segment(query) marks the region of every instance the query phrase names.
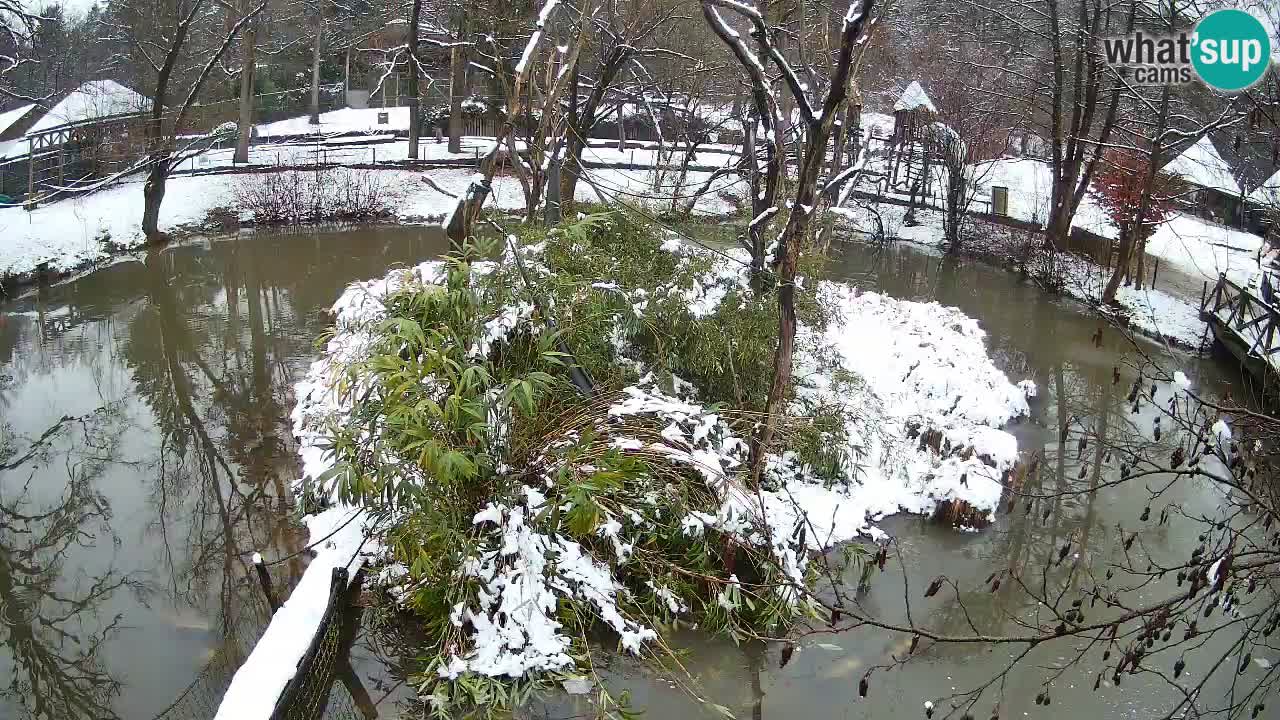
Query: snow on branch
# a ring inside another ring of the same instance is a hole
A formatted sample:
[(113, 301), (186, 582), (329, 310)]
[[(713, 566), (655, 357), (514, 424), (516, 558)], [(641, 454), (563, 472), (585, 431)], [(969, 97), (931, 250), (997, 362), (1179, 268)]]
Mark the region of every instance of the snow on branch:
[(536, 52), (541, 40), (546, 24), (555, 8), (559, 4), (559, 0), (547, 0), (539, 14), (534, 31), (526, 45), (519, 61), (516, 66), (515, 71), (518, 78), (522, 75)]
[[(769, 39), (768, 27), (762, 14), (754, 7), (735, 0), (703, 0), (704, 6), (715, 5), (739, 14), (748, 19), (755, 28), (753, 35), (778, 66), (785, 82), (796, 101), (802, 117), (807, 125), (812, 125), (816, 120), (812, 106), (808, 100), (807, 86), (802, 82), (781, 51), (776, 48)], [(726, 25), (717, 11), (716, 18), (734, 35), (738, 34)], [(718, 29), (717, 33), (723, 35)]]
[[(513, 132), (517, 119), (524, 113), (525, 84), (545, 35), (544, 31), (555, 9), (561, 4), (559, 0), (546, 0), (538, 16), (534, 32), (530, 36), (515, 67), (509, 97), (507, 117), (495, 140), (494, 146), (482, 161), (476, 177), (442, 225), (454, 247), (460, 247), (470, 234), (472, 226), (490, 192), (505, 138), (514, 163), (519, 163), (518, 153)], [(563, 73), (556, 81), (548, 93), (548, 102), (560, 93), (565, 84)], [(582, 44), (580, 39), (575, 45), (572, 61), (576, 61), (577, 48)], [(517, 172), (523, 173), (523, 167), (517, 164)]]

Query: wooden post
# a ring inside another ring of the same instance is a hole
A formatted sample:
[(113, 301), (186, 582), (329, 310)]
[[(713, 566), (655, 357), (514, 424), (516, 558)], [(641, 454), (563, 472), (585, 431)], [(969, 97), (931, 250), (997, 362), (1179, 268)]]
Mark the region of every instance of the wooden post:
[(259, 553), (255, 552), (252, 559), (261, 587), (272, 613), (276, 612), (279, 608), (279, 604), (273, 591), (270, 577), (262, 557)]
[(28, 195), (27, 202), (31, 204), (34, 200), (35, 139), (34, 137), (29, 139), (28, 172)]
[(60, 187), (64, 182), (64, 144), (59, 144), (58, 149), (58, 183)]
[(547, 195), (544, 210), (544, 222), (549, 228), (559, 224), (561, 219), (561, 199), (560, 195), (561, 161), (559, 155), (555, 153), (548, 164), (546, 180), (546, 191)]
[(618, 148), (619, 152), (624, 152), (626, 148), (625, 119), (624, 114), (625, 103), (620, 100), (618, 111)]
[(1156, 285), (1156, 281), (1158, 274), (1160, 260), (1159, 256), (1154, 259), (1152, 276), (1150, 284), (1150, 289), (1155, 289)]

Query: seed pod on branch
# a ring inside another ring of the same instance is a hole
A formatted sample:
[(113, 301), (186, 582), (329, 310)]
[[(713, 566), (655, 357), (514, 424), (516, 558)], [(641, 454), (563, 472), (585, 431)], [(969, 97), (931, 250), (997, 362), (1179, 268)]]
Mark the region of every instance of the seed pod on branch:
[(941, 588), (944, 581), (944, 576), (937, 576), (930, 584), (927, 588), (924, 596), (927, 598), (936, 595)]

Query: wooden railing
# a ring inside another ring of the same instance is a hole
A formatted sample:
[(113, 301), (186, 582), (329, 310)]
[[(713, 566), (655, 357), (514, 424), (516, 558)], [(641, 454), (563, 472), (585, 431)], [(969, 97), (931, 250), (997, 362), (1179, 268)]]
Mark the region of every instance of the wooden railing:
[(1251, 291), (1220, 275), (1212, 291), (1203, 293), (1201, 305), (1201, 318), (1229, 330), (1243, 340), (1247, 347), (1246, 356), (1269, 357), (1280, 350), (1276, 342), (1277, 325), (1280, 325), (1280, 310), (1255, 295)]

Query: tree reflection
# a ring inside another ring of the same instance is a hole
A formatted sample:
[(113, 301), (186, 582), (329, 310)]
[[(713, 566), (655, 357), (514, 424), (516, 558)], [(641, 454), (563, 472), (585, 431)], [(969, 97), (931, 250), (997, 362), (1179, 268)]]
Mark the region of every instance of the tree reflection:
[[(0, 643), (9, 657), (0, 656), (0, 667), (11, 663), (11, 679), (0, 690), (0, 707), (12, 707), (19, 717), (64, 720), (101, 720), (117, 717), (110, 705), (122, 686), (102, 665), (99, 651), (118, 628), (121, 617), (102, 619), (99, 608), (123, 587), (140, 588), (132, 578), (111, 568), (70, 583), (63, 569), (68, 559), (79, 550), (105, 541), (118, 542), (110, 527), (111, 509), (107, 499), (94, 487), (104, 468), (115, 460), (124, 425), (118, 407), (108, 406), (82, 418), (62, 418), (34, 441), (24, 444), (6, 428), (0, 429), (0, 515)], [(66, 466), (66, 483), (60, 497), (46, 502), (33, 497), (44, 488), (32, 485), (40, 470), (61, 459)]]
[[(285, 422), (290, 376), (278, 358), (269, 325), (272, 314), (259, 274), (263, 259), (242, 259), (240, 242), (220, 245), (219, 272), (195, 272), (190, 258), (160, 252), (149, 257), (143, 308), (131, 322), (123, 354), (132, 367), (139, 392), (154, 414), (159, 435), (151, 497), (157, 512), (150, 530), (161, 538), (172, 603), (210, 612), (228, 667), (238, 664), (270, 614), (249, 578), (249, 555), (260, 550), (269, 557), (290, 555), (299, 546), (297, 531), (287, 516), (292, 459)], [(300, 558), (284, 567), (286, 586), (302, 573)]]

